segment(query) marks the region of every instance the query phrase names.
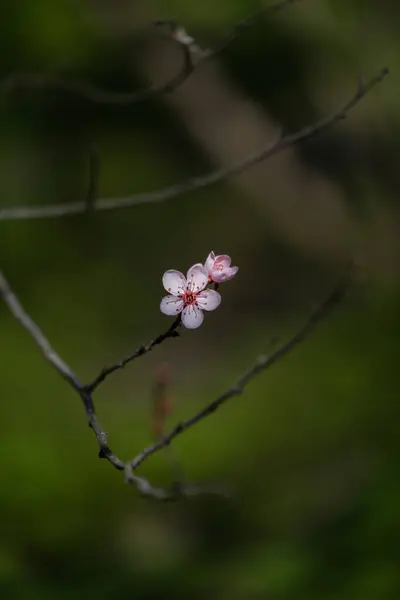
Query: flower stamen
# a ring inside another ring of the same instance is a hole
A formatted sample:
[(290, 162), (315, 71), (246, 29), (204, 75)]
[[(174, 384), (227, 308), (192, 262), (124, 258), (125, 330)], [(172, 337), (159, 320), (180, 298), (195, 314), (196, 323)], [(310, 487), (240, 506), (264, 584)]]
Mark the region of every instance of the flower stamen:
[(186, 290), (182, 296), (181, 295), (183, 302), (184, 300), (185, 305), (190, 305), (195, 303), (196, 301), (196, 295), (193, 291), (189, 290)]

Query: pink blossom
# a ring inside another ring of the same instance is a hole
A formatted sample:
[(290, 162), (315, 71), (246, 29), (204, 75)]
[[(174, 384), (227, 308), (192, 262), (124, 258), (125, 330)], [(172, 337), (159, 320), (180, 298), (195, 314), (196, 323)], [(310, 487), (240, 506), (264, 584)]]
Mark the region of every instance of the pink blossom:
[(221, 297), (218, 292), (209, 289), (205, 289), (209, 279), (207, 269), (199, 263), (192, 266), (187, 273), (187, 277), (177, 270), (169, 270), (165, 272), (162, 279), (163, 285), (166, 290), (170, 295), (164, 297), (161, 302), (160, 309), (164, 314), (172, 316), (182, 313), (182, 322), (184, 326), (190, 329), (194, 329), (200, 326), (204, 320), (203, 310), (211, 311), (217, 308), (221, 301)]
[(208, 273), (210, 282), (219, 283), (226, 281), (233, 278), (238, 271), (238, 267), (234, 266), (233, 268), (231, 265), (231, 258), (227, 255), (223, 255), (215, 256), (214, 252), (211, 251), (205, 262), (205, 267)]

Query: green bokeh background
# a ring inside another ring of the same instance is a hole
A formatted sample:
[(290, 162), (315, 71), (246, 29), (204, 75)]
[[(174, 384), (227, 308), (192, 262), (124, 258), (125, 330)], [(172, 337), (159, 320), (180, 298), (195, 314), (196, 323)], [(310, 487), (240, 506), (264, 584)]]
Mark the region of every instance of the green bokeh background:
[[(249, 386), (245, 393), (177, 440), (173, 447), (188, 481), (227, 483), (236, 489), (232, 499), (202, 496), (165, 505), (141, 498), (108, 463), (96, 458), (96, 444), (78, 398), (40, 356), (31, 339), (0, 304), (2, 350), (0, 373), (0, 594), (4, 599), (175, 599), (394, 600), (400, 596), (400, 515), (398, 361), (400, 335), (399, 292), (399, 127), (399, 4), (394, 0), (306, 0), (278, 14), (261, 18), (218, 57), (218, 73), (184, 83), (189, 96), (160, 97), (146, 103), (122, 107), (95, 105), (75, 95), (55, 90), (20, 90), (0, 97), (0, 149), (1, 207), (82, 200), (86, 194), (89, 148), (95, 143), (101, 159), (100, 196), (119, 196), (158, 188), (220, 166), (212, 135), (207, 146), (196, 137), (196, 110), (185, 120), (182, 104), (195, 105), (210, 86), (228, 86), (231, 93), (289, 132), (330, 112), (353, 94), (359, 74), (371, 75), (387, 64), (392, 75), (363, 101), (346, 122), (293, 150), (291, 162), (269, 161), (256, 170), (263, 172), (265, 207), (234, 180), (176, 198), (167, 203), (61, 220), (0, 222), (0, 265), (25, 306), (72, 368), (86, 382), (105, 364), (119, 358), (164, 329), (170, 321), (159, 313), (162, 272), (169, 268), (186, 269), (211, 251), (231, 254), (240, 274), (223, 288), (223, 304), (198, 331), (185, 331), (108, 380), (95, 397), (97, 410), (117, 454), (129, 458), (150, 442), (150, 407), (155, 368), (166, 361), (172, 366), (174, 411), (168, 425), (202, 407), (232, 383), (259, 355), (296, 330), (335, 284), (351, 254), (361, 266), (362, 276), (347, 298), (304, 344)], [(203, 47), (211, 47), (259, 4), (245, 0), (210, 2), (107, 0), (2, 0), (0, 11), (0, 70), (3, 77), (13, 72), (47, 72), (90, 81), (120, 91), (143, 87), (149, 54), (155, 64), (169, 45), (148, 24), (153, 18), (176, 17)], [(141, 470), (155, 483), (168, 484), (173, 476), (167, 454), (156, 455)], [(347, 222), (342, 231), (326, 216), (324, 198), (331, 195)], [(298, 215), (307, 208), (309, 183), (315, 181), (313, 212), (297, 229)], [(245, 131), (248, 122), (245, 108), (232, 116), (232, 130)], [(215, 107), (216, 114), (224, 115), (224, 104)], [(158, 83), (169, 74), (160, 69)], [(283, 202), (288, 210), (273, 212)]]

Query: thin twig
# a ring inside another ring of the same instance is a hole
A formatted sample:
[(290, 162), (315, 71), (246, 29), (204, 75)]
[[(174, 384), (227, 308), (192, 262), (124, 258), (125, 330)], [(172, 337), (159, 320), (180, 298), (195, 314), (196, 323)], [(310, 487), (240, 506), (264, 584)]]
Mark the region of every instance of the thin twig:
[(59, 75), (40, 73), (17, 73), (9, 75), (0, 82), (0, 95), (8, 94), (20, 89), (30, 90), (35, 89), (42, 90), (55, 89), (79, 96), (92, 103), (107, 105), (126, 106), (147, 101), (160, 95), (170, 93), (178, 87), (187, 79), (194, 69), (188, 48), (181, 43), (183, 62), (178, 73), (167, 82), (159, 85), (155, 84), (146, 89), (134, 92), (116, 92), (101, 88), (89, 82), (77, 80), (68, 80)]
[(111, 374), (116, 371), (124, 368), (128, 363), (152, 350), (155, 346), (160, 344), (168, 338), (178, 337), (179, 335), (177, 330), (181, 323), (181, 316), (179, 315), (167, 330), (146, 344), (142, 345), (122, 360), (108, 367), (104, 367), (96, 378), (92, 382), (85, 385), (84, 388), (88, 393), (92, 394), (103, 381)]
[[(279, 138), (271, 144), (270, 142), (262, 149), (229, 166), (218, 169), (206, 174), (187, 179), (168, 187), (147, 193), (121, 197), (99, 199), (96, 203), (96, 211), (104, 211), (125, 209), (144, 204), (161, 203), (192, 191), (207, 187), (243, 172), (255, 165), (307, 139), (311, 138), (347, 117), (351, 110), (375, 87), (382, 82), (389, 72), (388, 68), (384, 68), (375, 76), (357, 87), (355, 95), (338, 110), (326, 117), (293, 133)], [(6, 221), (13, 220), (57, 218), (80, 214), (86, 212), (86, 202), (76, 202), (52, 205), (8, 208), (0, 209), (0, 220)]]
[(310, 317), (304, 326), (288, 341), (271, 354), (267, 356), (263, 355), (259, 357), (243, 376), (234, 383), (231, 387), (189, 419), (179, 423), (167, 434), (145, 449), (133, 459), (130, 464), (134, 472), (145, 460), (153, 454), (170, 445), (175, 438), (205, 418), (213, 413), (223, 404), (231, 398), (242, 394), (246, 386), (258, 375), (270, 367), (296, 347), (301, 342), (311, 334), (318, 323), (331, 312), (334, 307), (342, 300), (346, 293), (348, 288), (348, 281), (345, 281), (338, 285), (325, 301)]
[(241, 32), (252, 27), (255, 22), (268, 13), (275, 13), (289, 6), (304, 0), (281, 0), (272, 4), (268, 4), (244, 18), (243, 20), (237, 22), (231, 33), (224, 39), (211, 51), (203, 58), (211, 58), (222, 52), (233, 43)]
[(52, 75), (40, 73), (17, 73), (9, 75), (0, 82), (0, 95), (9, 93), (21, 89), (56, 89), (79, 96), (92, 103), (123, 106), (140, 103), (161, 95), (173, 92), (189, 78), (199, 63), (216, 56), (228, 47), (238, 36), (239, 32), (250, 27), (254, 21), (267, 12), (275, 12), (301, 0), (280, 0), (274, 4), (265, 6), (236, 24), (232, 32), (212, 51), (202, 51), (195, 42), (179, 24), (169, 19), (159, 20), (153, 23), (157, 26), (167, 24), (171, 29), (171, 39), (181, 47), (183, 58), (183, 63), (177, 74), (165, 83), (151, 86), (135, 92), (114, 92), (84, 81), (74, 80), (68, 80), (58, 75)]

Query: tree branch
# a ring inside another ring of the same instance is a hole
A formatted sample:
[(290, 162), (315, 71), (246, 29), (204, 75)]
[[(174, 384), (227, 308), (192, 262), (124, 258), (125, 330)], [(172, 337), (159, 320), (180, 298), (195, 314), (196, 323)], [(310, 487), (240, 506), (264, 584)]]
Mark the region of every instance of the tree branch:
[(211, 58), (222, 52), (233, 43), (241, 32), (252, 27), (253, 23), (257, 21), (267, 13), (274, 13), (279, 11), (296, 3), (303, 1), (304, 0), (281, 0), (271, 4), (265, 5), (242, 20), (237, 22), (231, 33), (214, 48), (205, 58)]
[(75, 81), (67, 80), (61, 76), (38, 73), (17, 73), (7, 76), (0, 84), (0, 94), (7, 94), (20, 89), (56, 89), (79, 96), (92, 103), (108, 105), (126, 106), (147, 101), (155, 97), (173, 92), (191, 76), (198, 64), (215, 56), (225, 50), (238, 36), (239, 32), (250, 27), (255, 20), (268, 12), (275, 12), (302, 0), (280, 0), (273, 4), (267, 5), (236, 24), (231, 34), (218, 45), (214, 50), (206, 51), (201, 50), (192, 37), (188, 35), (184, 28), (174, 21), (169, 19), (156, 21), (155, 26), (166, 25), (170, 26), (170, 38), (181, 47), (183, 58), (183, 63), (178, 73), (165, 83), (158, 85), (152, 85), (145, 89), (133, 92), (114, 92), (84, 81)]
[[(135, 474), (135, 470), (150, 456), (170, 445), (173, 439), (211, 414), (229, 399), (242, 393), (247, 385), (258, 375), (283, 357), (311, 334), (318, 322), (329, 313), (345, 295), (348, 285), (347, 281), (339, 284), (327, 299), (310, 317), (305, 326), (285, 344), (268, 356), (260, 356), (255, 363), (235, 384), (192, 417), (180, 423), (169, 433), (150, 446), (146, 448), (131, 461), (124, 461), (114, 454), (108, 444), (108, 435), (98, 421), (92, 397), (92, 389), (88, 386), (82, 385), (73, 372), (53, 348), (38, 326), (27, 313), (11, 289), (4, 275), (0, 271), (0, 295), (16, 319), (32, 337), (46, 359), (72, 387), (82, 399), (88, 420), (89, 425), (94, 431), (99, 447), (99, 457), (107, 459), (117, 470), (123, 471), (127, 482), (135, 485), (140, 493), (158, 500), (170, 500), (179, 497), (206, 493), (227, 495), (225, 490), (220, 487), (189, 484), (176, 482), (169, 488), (154, 487), (148, 480)], [(175, 321), (169, 331), (175, 331), (177, 325)], [(154, 347), (156, 341), (152, 341), (146, 348)], [(155, 340), (168, 337), (167, 332)]]
[(213, 413), (223, 404), (230, 399), (243, 393), (246, 386), (258, 375), (270, 367), (285, 356), (312, 333), (318, 323), (330, 313), (333, 309), (344, 297), (347, 291), (349, 282), (346, 280), (339, 284), (333, 291), (325, 301), (310, 317), (304, 326), (288, 341), (271, 354), (259, 356), (255, 362), (242, 377), (237, 380), (231, 387), (193, 416), (186, 420), (179, 423), (167, 434), (145, 449), (130, 462), (131, 468), (135, 470), (148, 458), (153, 454), (170, 445), (175, 438)]
[[(96, 203), (95, 210), (100, 211), (119, 210), (133, 207), (138, 205), (164, 202), (189, 192), (207, 187), (243, 172), (261, 162), (266, 160), (290, 147), (310, 138), (331, 127), (338, 122), (345, 119), (348, 115), (371, 90), (383, 81), (390, 71), (384, 68), (368, 81), (364, 81), (359, 84), (353, 97), (338, 110), (328, 116), (293, 133), (280, 138), (271, 144), (270, 142), (262, 149), (229, 166), (218, 169), (206, 174), (187, 179), (165, 188), (146, 193), (123, 197), (107, 198), (99, 199)], [(87, 211), (87, 202), (77, 202), (52, 205), (8, 208), (0, 209), (0, 221), (33, 219), (57, 218), (81, 214)]]
[(40, 90), (55, 89), (78, 96), (92, 103), (106, 105), (127, 106), (132, 104), (144, 102), (163, 94), (170, 93), (182, 84), (190, 75), (194, 69), (190, 52), (186, 45), (178, 42), (182, 49), (183, 63), (178, 73), (167, 82), (159, 85), (152, 85), (148, 88), (134, 92), (115, 92), (97, 86), (89, 82), (77, 80), (76, 81), (68, 80), (59, 75), (53, 75), (41, 73), (15, 73), (8, 76), (0, 82), (0, 95), (5, 95), (20, 89), (36, 89)]
[[(126, 478), (127, 482), (136, 485), (139, 492), (151, 497), (162, 500), (171, 499), (177, 495), (176, 485), (170, 489), (164, 489), (152, 486), (148, 480), (142, 477), (130, 476), (130, 466), (113, 453), (108, 444), (108, 434), (99, 423), (96, 413), (91, 393), (87, 391), (73, 372), (54, 349), (38, 326), (27, 313), (12, 290), (3, 273), (0, 270), (0, 295), (16, 319), (34, 340), (44, 357), (80, 396), (83, 402), (89, 425), (94, 431), (99, 447), (99, 457), (107, 459), (116, 469), (128, 474)], [(186, 495), (186, 488), (182, 487), (179, 494)], [(189, 485), (187, 491), (189, 496), (193, 491)], [(198, 493), (202, 493), (202, 487), (198, 486)], [(205, 493), (213, 493), (206, 490)]]
[(93, 393), (102, 382), (111, 374), (116, 371), (125, 367), (128, 363), (152, 350), (155, 346), (160, 344), (168, 338), (178, 337), (179, 335), (177, 330), (181, 323), (181, 315), (178, 316), (169, 328), (163, 333), (159, 335), (150, 342), (139, 347), (129, 355), (117, 363), (108, 367), (104, 367), (96, 378), (90, 383), (85, 385), (84, 388), (89, 394)]

